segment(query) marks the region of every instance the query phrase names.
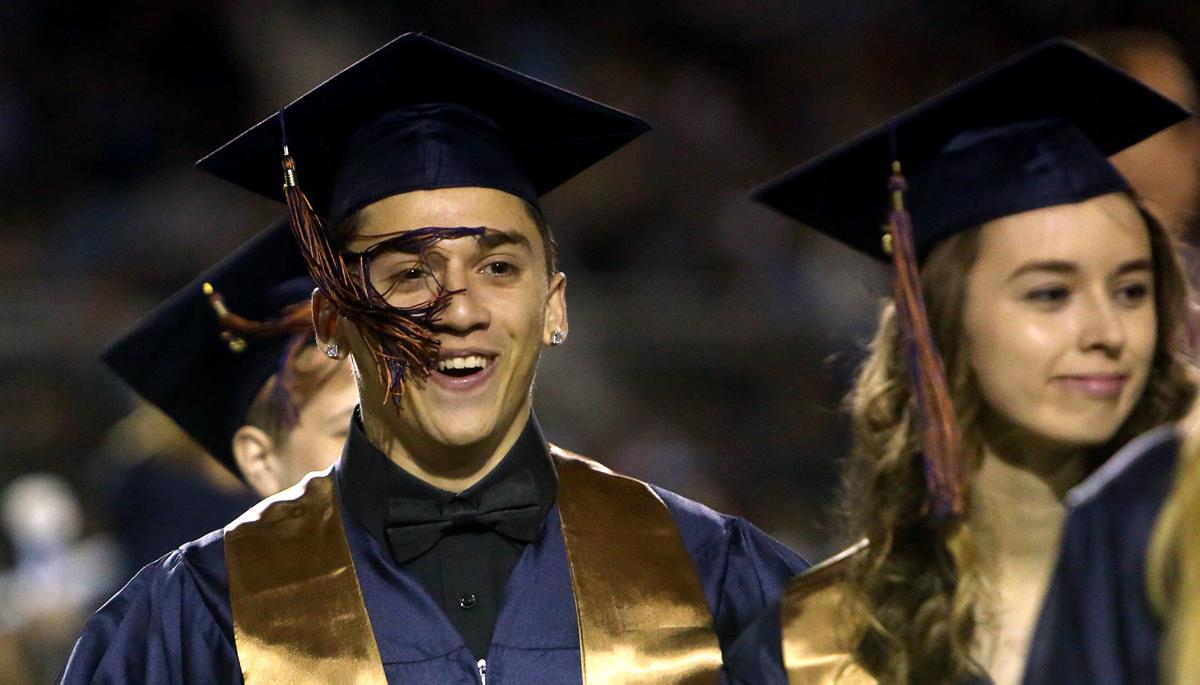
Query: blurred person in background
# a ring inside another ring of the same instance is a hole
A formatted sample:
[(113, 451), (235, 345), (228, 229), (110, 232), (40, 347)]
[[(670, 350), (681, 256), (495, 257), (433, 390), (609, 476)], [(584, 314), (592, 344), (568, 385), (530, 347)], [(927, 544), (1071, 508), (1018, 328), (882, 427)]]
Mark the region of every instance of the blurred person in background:
[[(128, 453), (152, 458), (131, 459), (111, 489), (110, 503), (115, 531), (128, 550), (134, 571), (170, 550), (234, 519), (257, 500), (288, 488), (310, 472), (327, 468), (339, 455), (358, 395), (347, 363), (322, 356), (314, 343), (309, 303), (313, 285), (285, 222), (278, 222), (197, 277), (142, 320), (103, 354), (104, 363), (152, 405), (137, 410), (112, 431), (103, 450), (117, 459)], [(236, 478), (240, 477), (258, 497), (246, 493)], [(197, 444), (213, 459), (201, 459)]]
[(13, 546), (15, 564), (0, 576), (0, 659), (0, 682), (21, 682), (20, 674), (26, 673), (27, 682), (39, 682), (58, 671), (75, 635), (91, 610), (119, 580), (120, 565), (115, 545), (105, 535), (83, 536), (83, 512), (73, 490), (60, 476), (44, 473), (22, 475), (0, 492), (0, 519)]
[[(540, 209), (540, 197), (647, 131), (646, 122), (414, 33), (388, 43), (200, 162), (201, 167), (266, 196), (287, 201), (294, 231), (316, 285), (312, 308), (320, 348), (330, 358), (353, 360), (361, 403), (336, 468), (266, 501), (222, 531), (190, 544), (146, 569), (92, 619), (74, 651), (63, 682), (106, 680), (226, 682), (281, 680), (300, 670), (318, 682), (581, 682), (717, 677), (723, 646), (805, 562), (750, 525), (547, 444), (532, 411), (531, 388), (541, 350), (567, 340), (565, 277), (556, 267), (554, 243)], [(147, 382), (163, 382), (146, 367)]]
[[(1193, 247), (1200, 245), (1200, 123), (1193, 117), (1172, 126), (1114, 155), (1112, 161), (1151, 211), (1155, 212), (1173, 234)], [(1081, 34), (1078, 40), (1111, 63), (1193, 112), (1199, 103), (1196, 80), (1180, 45), (1164, 32), (1134, 28), (1115, 28)]]
[[(766, 615), (740, 638), (727, 664), (735, 678), (748, 683), (806, 682), (959, 683), (1018, 682), (1058, 546), (1065, 494), (1130, 438), (1182, 415), (1196, 392), (1183, 353), (1187, 288), (1169, 237), (1106, 157), (1187, 116), (1180, 107), (1070, 43), (1053, 40), (960, 84), (758, 189), (756, 198), (874, 257), (894, 261), (897, 271), (894, 302), (883, 309), (878, 332), (850, 397), (856, 446), (849, 468), (850, 512), (862, 542), (791, 582), (778, 609)], [(891, 190), (892, 214), (882, 208), (885, 187)]]
[(1086, 682), (1094, 685), (1179, 684), (1200, 682), (1200, 524), (1200, 402), (1180, 424), (1161, 427), (1133, 441), (1071, 493), (1058, 561), (1033, 639), (1024, 682), (1028, 685)]
[(260, 497), (270, 496), (298, 482), (305, 474), (327, 468), (339, 455), (350, 415), (357, 401), (353, 376), (345, 362), (322, 355), (314, 343), (309, 301), (314, 286), (285, 221), (276, 223), (172, 296), (105, 351), (102, 359), (124, 381), (168, 416), (229, 471), (241, 477)]

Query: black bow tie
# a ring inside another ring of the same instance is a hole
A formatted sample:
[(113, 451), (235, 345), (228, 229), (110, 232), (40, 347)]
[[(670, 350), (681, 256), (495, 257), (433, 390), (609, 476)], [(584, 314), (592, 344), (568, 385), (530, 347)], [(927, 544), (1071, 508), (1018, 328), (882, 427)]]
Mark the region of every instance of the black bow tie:
[(444, 535), (473, 530), (491, 530), (508, 538), (524, 542), (532, 542), (536, 538), (540, 525), (541, 514), (537, 488), (532, 474), (527, 471), (497, 483), (472, 498), (459, 495), (444, 503), (404, 498), (392, 498), (388, 500), (388, 512), (385, 522), (385, 532), (392, 557), (401, 564), (421, 555), (436, 545)]

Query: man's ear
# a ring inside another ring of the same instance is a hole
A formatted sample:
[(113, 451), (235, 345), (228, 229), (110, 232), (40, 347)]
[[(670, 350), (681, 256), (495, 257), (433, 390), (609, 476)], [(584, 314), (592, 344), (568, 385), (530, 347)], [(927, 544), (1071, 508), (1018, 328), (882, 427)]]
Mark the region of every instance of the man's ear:
[(232, 440), (232, 451), (238, 468), (251, 488), (262, 497), (273, 495), (281, 489), (280, 477), (273, 439), (266, 432), (255, 426), (243, 425), (235, 433)]
[(313, 290), (311, 302), (313, 322), (316, 340), (323, 353), (330, 357), (340, 359), (346, 356), (348, 349), (342, 337), (339, 325), (340, 316), (324, 293), (319, 288)]
[[(566, 275), (561, 272), (557, 272), (550, 277), (546, 308), (546, 314), (543, 335), (543, 345), (561, 344), (566, 338), (569, 328), (567, 312), (566, 292), (567, 280)], [(556, 343), (555, 331), (559, 332)]]

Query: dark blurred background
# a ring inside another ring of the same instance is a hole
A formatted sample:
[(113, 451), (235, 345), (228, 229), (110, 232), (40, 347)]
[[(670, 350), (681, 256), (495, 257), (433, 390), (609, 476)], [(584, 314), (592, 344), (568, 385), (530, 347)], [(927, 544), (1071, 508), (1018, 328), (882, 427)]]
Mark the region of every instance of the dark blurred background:
[[(208, 526), (205, 501), (241, 501), (237, 486), (152, 420), (118, 423), (135, 408), (132, 396), (98, 364), (97, 350), (152, 306), (282, 213), (280, 207), (192, 170), (194, 160), (402, 31), (416, 30), (652, 120), (657, 130), (548, 197), (545, 202), (570, 280), (571, 341), (543, 356), (536, 408), (549, 439), (731, 513), (742, 514), (816, 561), (847, 542), (835, 527), (836, 463), (848, 450), (847, 424), (839, 408), (889, 282), (884, 270), (748, 201), (747, 189), (967, 75), (1048, 36), (1084, 34), (1175, 98), (1193, 98), (1186, 70), (1200, 59), (1200, 3), (1171, 0), (841, 0), (679, 0), (582, 2), (311, 0), (83, 3), (47, 0), (0, 3), (0, 496), (0, 682), (49, 682), (58, 671), (83, 618), (141, 564), (178, 543), (141, 532), (146, 526), (198, 535)], [(1157, 156), (1129, 163), (1187, 238), (1192, 230), (1198, 154), (1194, 125), (1159, 140)], [(173, 472), (152, 492), (128, 490), (120, 479), (149, 454), (167, 453)], [(187, 480), (202, 481), (214, 500), (172, 495)], [(1132, 26), (1167, 34), (1115, 33)]]

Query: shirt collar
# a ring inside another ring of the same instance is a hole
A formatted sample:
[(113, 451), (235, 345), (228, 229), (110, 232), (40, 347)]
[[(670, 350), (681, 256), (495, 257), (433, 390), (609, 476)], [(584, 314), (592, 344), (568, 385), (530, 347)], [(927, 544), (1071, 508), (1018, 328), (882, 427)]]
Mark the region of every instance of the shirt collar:
[[(457, 494), (434, 486), (416, 477), (399, 466), (370, 442), (361, 423), (360, 412), (356, 411), (351, 421), (348, 438), (337, 467), (339, 488), (344, 508), (348, 515), (386, 547), (385, 522), (389, 498), (399, 497), (447, 503)], [(519, 437), (499, 464), (480, 481), (463, 492), (465, 496), (477, 495), (503, 481), (525, 471), (532, 473), (538, 492), (538, 499), (543, 519), (553, 505), (557, 488), (557, 479), (550, 460), (549, 450), (535, 416), (531, 414)]]

